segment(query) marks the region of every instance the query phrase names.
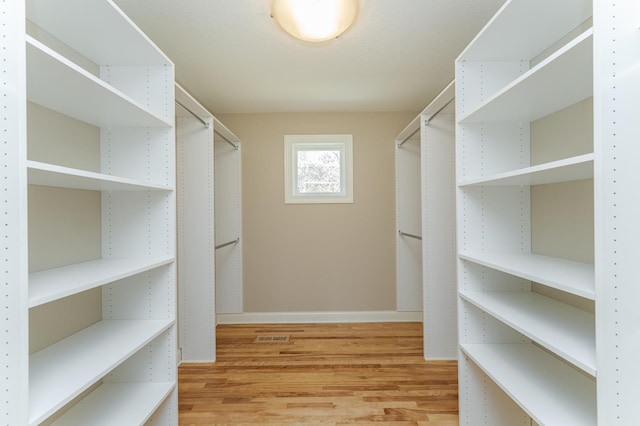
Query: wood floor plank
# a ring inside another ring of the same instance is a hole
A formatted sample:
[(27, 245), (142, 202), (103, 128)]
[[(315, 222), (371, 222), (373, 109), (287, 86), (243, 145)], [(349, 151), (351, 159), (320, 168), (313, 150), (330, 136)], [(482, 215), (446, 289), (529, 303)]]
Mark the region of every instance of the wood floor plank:
[[(179, 368), (179, 426), (230, 425), (373, 425), (452, 426), (458, 423), (457, 365), (455, 361), (425, 362), (422, 357), (422, 323), (356, 323), (352, 324), (220, 325), (217, 329), (217, 362), (209, 364), (182, 364)], [(256, 342), (258, 336), (286, 336), (289, 341)]]

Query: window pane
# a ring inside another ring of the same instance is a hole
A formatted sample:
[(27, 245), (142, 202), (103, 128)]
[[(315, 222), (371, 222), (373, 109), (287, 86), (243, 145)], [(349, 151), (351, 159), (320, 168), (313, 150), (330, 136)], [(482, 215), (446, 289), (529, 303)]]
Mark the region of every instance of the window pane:
[(297, 187), (298, 193), (341, 193), (341, 150), (297, 150)]
[(332, 203), (353, 203), (353, 160), (352, 135), (346, 134), (336, 134), (318, 135), (284, 135), (284, 164), (285, 204)]

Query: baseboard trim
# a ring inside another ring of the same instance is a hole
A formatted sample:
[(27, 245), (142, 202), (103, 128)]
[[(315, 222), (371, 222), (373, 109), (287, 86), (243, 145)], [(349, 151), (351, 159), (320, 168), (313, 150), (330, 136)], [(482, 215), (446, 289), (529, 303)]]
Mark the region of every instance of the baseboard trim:
[(349, 311), (345, 312), (273, 312), (251, 313), (227, 314), (216, 314), (217, 324), (241, 324), (310, 323), (338, 323), (361, 322), (422, 322), (423, 318), (422, 312), (375, 311)]

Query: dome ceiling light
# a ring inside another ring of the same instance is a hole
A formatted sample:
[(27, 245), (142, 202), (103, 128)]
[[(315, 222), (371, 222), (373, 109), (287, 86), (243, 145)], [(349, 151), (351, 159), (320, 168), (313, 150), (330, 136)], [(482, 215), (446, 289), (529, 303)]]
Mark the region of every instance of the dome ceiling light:
[(353, 23), (357, 17), (359, 8), (358, 0), (272, 0), (271, 7), (271, 16), (285, 31), (294, 37), (307, 42), (321, 42), (336, 38), (346, 31)]

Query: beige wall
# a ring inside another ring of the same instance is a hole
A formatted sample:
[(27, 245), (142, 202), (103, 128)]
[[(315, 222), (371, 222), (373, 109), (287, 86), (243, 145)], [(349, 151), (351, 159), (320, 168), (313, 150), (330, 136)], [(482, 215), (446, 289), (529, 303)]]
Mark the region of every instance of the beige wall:
[[(33, 272), (79, 262), (101, 258), (101, 194), (98, 192), (29, 185), (28, 195), (29, 235), (29, 271)], [(100, 166), (99, 129), (32, 103), (28, 103), (28, 159), (98, 172)], [(101, 289), (97, 288), (30, 309), (29, 316), (30, 333), (29, 348), (32, 353), (100, 320), (102, 312)]]
[[(594, 243), (593, 178), (576, 181), (536, 186), (531, 189), (532, 211), (532, 251), (577, 261), (594, 263)], [(593, 99), (589, 98), (565, 109), (543, 118), (531, 124), (531, 164), (538, 164), (593, 152)]]
[[(243, 238), (244, 312), (258, 312), (349, 311), (396, 310), (395, 269), (395, 205), (394, 138), (418, 113), (298, 113), (217, 115), (242, 141)], [(287, 134), (353, 134), (354, 166), (354, 204), (300, 205), (284, 204), (284, 168), (283, 136)]]
[[(535, 186), (531, 189), (532, 252), (588, 263), (594, 263), (594, 209), (593, 178), (575, 181)], [(539, 120), (531, 123), (531, 164), (538, 164), (593, 152), (593, 99), (589, 98)], [(594, 311), (594, 302), (534, 283), (533, 290), (589, 311)]]

